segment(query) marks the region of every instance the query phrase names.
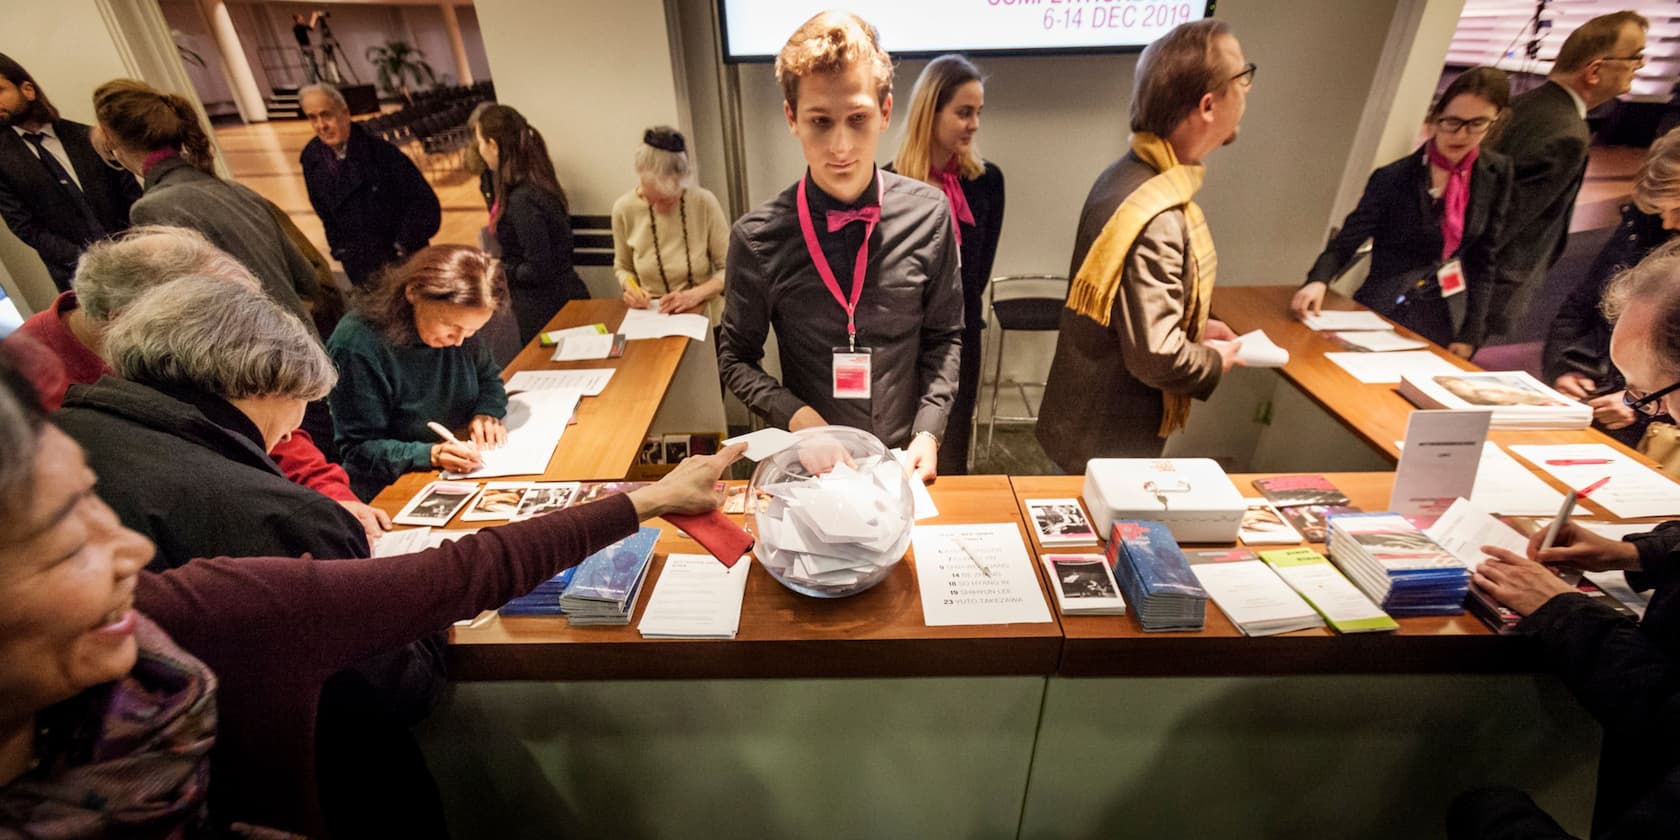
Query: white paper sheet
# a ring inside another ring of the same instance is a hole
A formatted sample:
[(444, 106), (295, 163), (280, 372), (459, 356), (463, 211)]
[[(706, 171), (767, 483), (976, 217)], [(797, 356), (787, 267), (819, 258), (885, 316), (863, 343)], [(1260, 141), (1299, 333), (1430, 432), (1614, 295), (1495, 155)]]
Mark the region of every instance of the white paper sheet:
[(1240, 342), (1237, 359), (1243, 364), (1250, 367), (1282, 367), (1288, 363), (1290, 356), (1289, 351), (1277, 345), (1261, 330), (1255, 330), (1239, 336)]
[(721, 444), (725, 447), (744, 442), (748, 445), (742, 457), (755, 461), (763, 460), (793, 445), (800, 438), (791, 432), (774, 427), (770, 427), (724, 440)]
[(1268, 635), (1323, 625), (1323, 620), (1313, 608), (1265, 563), (1256, 558), (1252, 560), (1193, 564), (1190, 568), (1197, 580), (1224, 614), (1247, 635)]
[(604, 324), (594, 324), (543, 332), (543, 336), (551, 342), (558, 343), (564, 339), (575, 336), (604, 335), (612, 335), (611, 331), (607, 330)]
[(483, 465), (478, 469), (466, 474), (444, 473), (446, 478), (481, 478), (514, 475), (538, 475), (546, 470), (578, 402), (579, 392), (570, 390), (539, 390), (515, 394), (510, 397), (504, 423), (507, 429), (507, 441), (504, 446), (482, 452)]
[(1049, 622), (1053, 619), (1017, 526), (1013, 523), (917, 526), (913, 538), (916, 569), (925, 623), (929, 626), (971, 625)]
[[(912, 518), (916, 521), (939, 516), (939, 511), (923, 481), (914, 476), (909, 476), (908, 481), (912, 495), (914, 513)], [(891, 449), (890, 453), (906, 470), (909, 465), (909, 458), (907, 452), (902, 449)]]
[(614, 369), (601, 369), (552, 370), (536, 371), (529, 370), (516, 372), (504, 385), (509, 393), (551, 390), (571, 390), (580, 392), (582, 396), (598, 396), (614, 376)]
[(400, 556), (438, 547), (467, 535), (476, 533), (478, 529), (434, 529), (430, 527), (413, 528), (394, 530), (386, 533), (374, 542), (372, 553), (374, 557)]
[(1481, 546), (1490, 545), (1507, 549), (1521, 556), (1526, 556), (1528, 539), (1493, 516), (1492, 512), (1473, 501), (1461, 498), (1454, 502), (1425, 533), (1429, 537), (1460, 560), (1468, 569), (1476, 570), (1486, 557)]
[(1305, 325), (1316, 331), (1394, 330), (1393, 325), (1375, 313), (1367, 310), (1350, 311), (1338, 310), (1324, 310), (1316, 315), (1310, 315), (1302, 320)]
[(1560, 445), (1520, 445), (1511, 447), (1512, 451), (1578, 492), (1607, 476), (1610, 480), (1590, 494), (1590, 499), (1620, 518), (1680, 515), (1680, 484), (1603, 444), (1564, 444)]
[(616, 338), (613, 334), (598, 334), (592, 333), (575, 335), (561, 338), (551, 358), (555, 361), (574, 361), (608, 359), (611, 355)]
[(1405, 443), (1397, 468), (1388, 509), (1408, 516), (1440, 515), (1457, 499), (1473, 495), (1491, 415), (1488, 411), (1418, 410), (1409, 415)]
[(1425, 341), (1401, 337), (1393, 329), (1367, 330), (1337, 331), (1335, 337), (1366, 352), (1393, 352), (1426, 348), (1429, 344)]
[(659, 338), (669, 336), (684, 336), (696, 341), (704, 341), (710, 333), (710, 322), (706, 316), (698, 314), (667, 315), (648, 309), (632, 309), (627, 311), (617, 332), (629, 340)]
[(1324, 354), (1325, 358), (1336, 364), (1360, 382), (1368, 384), (1397, 384), (1404, 374), (1424, 377), (1458, 372), (1459, 368), (1428, 350), (1387, 353), (1347, 352), (1332, 352)]
[(673, 554), (668, 556), (638, 626), (641, 636), (652, 638), (734, 638), (737, 634), (746, 583), (751, 565), (751, 556), (744, 557), (727, 569), (709, 554)]

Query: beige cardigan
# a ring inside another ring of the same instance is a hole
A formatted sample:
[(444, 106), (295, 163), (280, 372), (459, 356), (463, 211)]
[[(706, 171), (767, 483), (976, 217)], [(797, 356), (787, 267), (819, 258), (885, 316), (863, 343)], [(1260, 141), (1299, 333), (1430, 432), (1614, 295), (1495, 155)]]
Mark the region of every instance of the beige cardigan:
[[(729, 221), (715, 195), (704, 188), (690, 187), (683, 193), (681, 210), (676, 207), (665, 213), (653, 214), (646, 199), (633, 189), (615, 201), (611, 214), (615, 256), (614, 271), (622, 289), (633, 280), (651, 297), (705, 282), (724, 273), (729, 236)], [(712, 326), (719, 325), (723, 306), (722, 293), (707, 302), (705, 309)], [(681, 211), (686, 211), (689, 253), (685, 258)], [(664, 270), (663, 281), (654, 246), (654, 224), (658, 227), (658, 244)], [(691, 263), (696, 277), (688, 277)]]

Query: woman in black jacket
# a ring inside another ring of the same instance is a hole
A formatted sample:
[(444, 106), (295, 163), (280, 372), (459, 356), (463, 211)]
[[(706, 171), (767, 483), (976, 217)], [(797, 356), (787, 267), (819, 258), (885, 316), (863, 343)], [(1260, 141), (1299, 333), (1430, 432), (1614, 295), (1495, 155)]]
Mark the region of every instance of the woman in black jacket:
[(481, 113), (475, 133), (479, 154), (494, 173), (495, 199), (491, 212), (491, 229), (499, 244), (522, 344), (534, 338), (567, 301), (590, 297), (573, 264), (573, 240), (567, 199), (555, 173), (544, 139), (518, 112), (509, 106), (493, 105)]
[[(1433, 107), (1427, 120), (1430, 139), (1416, 151), (1373, 172), (1358, 205), (1311, 267), (1306, 282), (1290, 303), (1297, 317), (1319, 312), (1328, 284), (1354, 264), (1358, 247), (1374, 238), (1369, 276), (1353, 297), (1362, 304), (1468, 359), (1485, 338), (1485, 322), (1492, 295), (1503, 220), (1510, 202), (1512, 169), (1507, 159), (1479, 148), (1488, 131), (1509, 104), (1509, 83), (1503, 70), (1478, 66), (1455, 78)], [(1438, 273), (1456, 261), (1461, 267), (1459, 283), (1443, 290)], [(1456, 327), (1450, 296), (1464, 292), (1464, 312)]]
[(1563, 394), (1582, 400), (1594, 409), (1594, 424), (1630, 447), (1639, 444), (1650, 419), (1627, 408), (1622, 398), (1622, 378), (1609, 359), (1611, 326), (1600, 310), (1600, 301), (1611, 278), (1635, 265), (1680, 230), (1680, 128), (1655, 140), (1635, 182), (1632, 202), (1621, 208), (1622, 220), (1596, 259), (1558, 310), (1544, 345), (1543, 374)]

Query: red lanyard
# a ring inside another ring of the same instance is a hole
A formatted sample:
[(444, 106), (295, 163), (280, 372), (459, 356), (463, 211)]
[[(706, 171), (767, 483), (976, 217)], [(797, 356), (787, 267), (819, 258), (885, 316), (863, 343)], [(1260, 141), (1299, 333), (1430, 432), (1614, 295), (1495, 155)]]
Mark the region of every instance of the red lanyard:
[[(846, 312), (849, 348), (856, 351), (855, 312), (860, 299), (867, 270), (869, 242), (878, 221), (866, 220), (865, 235), (858, 251), (853, 272), (853, 284), (849, 301), (840, 290), (837, 280), (823, 253), (813, 224), (806, 192), (806, 178), (801, 178), (797, 192), (797, 209), (802, 231), (807, 249), (818, 272), (831, 294)], [(877, 172), (877, 203), (881, 203), (881, 185)]]

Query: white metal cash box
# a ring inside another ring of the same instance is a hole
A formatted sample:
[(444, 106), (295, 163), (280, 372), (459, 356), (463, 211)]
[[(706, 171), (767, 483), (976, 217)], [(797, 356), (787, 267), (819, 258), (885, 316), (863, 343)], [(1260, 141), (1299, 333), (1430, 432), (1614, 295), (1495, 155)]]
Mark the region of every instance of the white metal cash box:
[(1236, 542), (1245, 507), (1244, 499), (1215, 460), (1204, 458), (1182, 459), (1093, 459), (1088, 462), (1082, 496), (1101, 536), (1108, 540), (1114, 520), (1147, 520), (1163, 522), (1179, 542)]

